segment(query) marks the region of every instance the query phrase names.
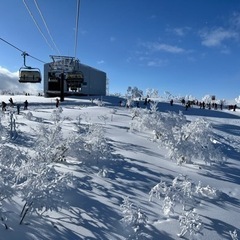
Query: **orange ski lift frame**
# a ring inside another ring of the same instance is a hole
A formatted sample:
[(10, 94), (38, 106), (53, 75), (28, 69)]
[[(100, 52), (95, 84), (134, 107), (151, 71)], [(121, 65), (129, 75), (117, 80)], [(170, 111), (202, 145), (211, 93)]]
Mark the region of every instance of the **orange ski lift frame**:
[(19, 82), (22, 83), (40, 83), (41, 81), (41, 73), (39, 69), (37, 68), (33, 68), (28, 66), (27, 67), (25, 62), (26, 62), (25, 58), (29, 55), (25, 52), (22, 53), (22, 54), (24, 58), (24, 67), (21, 67), (19, 70)]

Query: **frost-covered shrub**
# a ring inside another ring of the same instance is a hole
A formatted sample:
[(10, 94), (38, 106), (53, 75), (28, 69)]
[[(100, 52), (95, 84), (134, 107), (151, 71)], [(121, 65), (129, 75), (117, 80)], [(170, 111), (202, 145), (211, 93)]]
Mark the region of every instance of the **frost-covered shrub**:
[(33, 116), (32, 112), (28, 111), (30, 112), (27, 112), (27, 114), (25, 116), (27, 120), (32, 120)]
[(106, 139), (104, 130), (102, 126), (98, 124), (91, 124), (89, 125), (85, 125), (84, 131), (83, 129), (81, 133), (82, 134), (77, 134), (73, 135), (69, 143), (69, 148), (70, 146), (71, 151), (69, 151), (69, 156), (76, 158), (80, 161), (84, 163), (95, 161), (98, 163), (101, 160), (105, 160), (110, 158), (111, 156), (111, 151), (110, 146), (108, 143), (107, 139)]
[(201, 219), (198, 214), (191, 210), (192, 211), (186, 211), (182, 213), (179, 217), (180, 228), (181, 230), (179, 234), (176, 234), (180, 237), (182, 237), (188, 234), (191, 236), (200, 233), (203, 228), (202, 220)]
[(1, 145), (0, 148), (0, 216), (6, 229), (8, 228), (7, 223), (7, 218), (4, 213), (5, 211), (2, 207), (3, 200), (4, 201), (8, 201), (17, 193), (17, 189), (16, 186), (18, 182), (17, 177), (18, 172), (19, 174), (19, 169), (20, 169), (23, 162), (27, 160), (27, 159), (24, 154), (24, 151), (20, 151), (19, 149), (5, 145)]
[(98, 175), (99, 176), (103, 177), (104, 178), (108, 177), (109, 173), (108, 169), (104, 167), (103, 168), (99, 170)]
[(123, 204), (120, 205), (122, 211), (123, 217), (121, 220), (125, 228), (125, 230), (128, 235), (128, 239), (139, 239), (139, 237), (144, 236), (143, 227), (147, 225), (147, 221), (148, 219), (145, 213), (139, 208), (134, 207), (132, 203), (130, 202), (128, 197), (125, 197), (123, 200)]
[(211, 130), (211, 127), (209, 123), (203, 119), (197, 119), (189, 123), (184, 124), (179, 128), (173, 128), (173, 138), (171, 143), (166, 146), (170, 149), (169, 154), (171, 158), (176, 159), (178, 164), (189, 163), (196, 159), (200, 159), (204, 161), (210, 165), (213, 161), (223, 163), (224, 159), (222, 152), (217, 148), (216, 148), (211, 140), (213, 138), (213, 134)]
[(0, 202), (5, 199), (8, 199), (12, 197), (12, 196), (15, 192), (15, 188), (14, 188), (16, 181), (16, 176), (22, 164), (22, 162), (26, 160), (26, 158), (23, 152), (15, 148), (11, 147), (7, 145), (1, 145), (0, 148)]
[(201, 196), (207, 197), (210, 198), (216, 199), (220, 194), (219, 190), (216, 189), (208, 185), (206, 186), (202, 186), (202, 182), (201, 184), (200, 180), (198, 184), (195, 188), (195, 193)]
[(236, 229), (232, 232), (233, 231), (229, 231), (230, 237), (231, 235), (232, 240), (238, 240), (238, 237)]
[(102, 100), (103, 99), (96, 99), (96, 102), (97, 106), (101, 107), (105, 105), (104, 104)]
[(106, 124), (107, 119), (108, 121), (108, 116), (106, 115), (101, 115), (97, 117), (99, 118), (97, 119), (99, 119), (104, 122), (105, 126)]
[(85, 148), (91, 155), (92, 158), (102, 160), (100, 159), (105, 159), (109, 156), (110, 150), (109, 145), (105, 136), (104, 128), (97, 124), (92, 124), (94, 125), (90, 125), (84, 137), (85, 144)]
[(218, 198), (219, 194), (217, 190), (209, 186), (202, 186), (200, 182), (197, 185), (193, 182), (186, 176), (180, 174), (171, 181), (173, 182), (167, 183), (161, 180), (161, 182), (157, 184), (150, 190), (149, 195), (149, 201), (153, 201), (154, 197), (159, 200), (164, 215), (169, 216), (174, 214), (175, 212), (174, 208), (180, 204), (183, 210), (190, 209), (197, 205), (197, 199), (199, 196), (203, 196), (207, 198), (213, 199)]
[(224, 155), (213, 141), (214, 135), (211, 127), (209, 123), (205, 120), (200, 118), (195, 120), (191, 122), (188, 122), (185, 116), (181, 113), (177, 114), (173, 112), (163, 113), (157, 111), (157, 106), (151, 103), (151, 110), (146, 110), (138, 109), (137, 115), (135, 112), (130, 126), (132, 130), (135, 129), (140, 131), (145, 130), (151, 130), (154, 134), (154, 140), (158, 142), (162, 146), (168, 149), (169, 155), (170, 158), (176, 160), (179, 165), (186, 163), (190, 163), (194, 161), (202, 160), (206, 163), (210, 164), (213, 162), (223, 163), (225, 160)]
[(174, 214), (174, 201), (168, 196), (166, 196), (163, 201), (163, 205), (162, 207), (163, 213), (165, 216), (169, 216), (173, 214)]
[(159, 93), (157, 89), (155, 89), (147, 88), (146, 91), (146, 95), (150, 97), (148, 98), (158, 98), (159, 97)]
[(2, 117), (0, 117), (0, 144), (3, 140), (3, 143), (9, 136), (9, 134), (7, 128), (3, 125), (2, 121)]
[(166, 196), (168, 191), (168, 186), (167, 188), (166, 182), (161, 181), (161, 182), (156, 185), (150, 190), (149, 195), (150, 195), (149, 197), (149, 201), (152, 201), (154, 196), (156, 198), (158, 199), (161, 199), (161, 197), (165, 197)]
[(41, 123), (38, 127), (37, 131), (38, 131), (37, 139), (36, 140), (33, 148), (37, 153), (37, 157), (39, 161), (53, 162), (54, 161), (61, 161), (65, 160), (66, 153), (69, 148), (68, 145), (69, 138), (63, 138), (62, 129), (59, 122), (55, 124), (50, 127), (49, 126), (44, 124), (45, 123)]
[(54, 210), (58, 212), (59, 208), (66, 207), (67, 205), (64, 199), (64, 191), (69, 187), (69, 183), (73, 180), (72, 179), (71, 175), (67, 173), (62, 173), (56, 170), (54, 166), (49, 164), (45, 162), (38, 162), (34, 156), (24, 163), (18, 173), (18, 178), (23, 179), (18, 185), (18, 189), (20, 190), (22, 199), (25, 203), (22, 210), (21, 214), (21, 218), (20, 225), (28, 212), (33, 211), (43, 211)]
[(51, 120), (55, 123), (57, 123), (61, 121), (62, 119), (61, 115), (62, 111), (63, 111), (61, 107), (60, 107), (57, 109), (53, 110), (52, 114), (51, 115)]
[(111, 114), (116, 114), (117, 113), (117, 109), (116, 108), (112, 108), (110, 111)]
[(127, 90), (126, 97), (130, 99), (142, 97), (143, 95), (143, 91), (137, 88), (138, 87), (133, 87), (129, 86)]

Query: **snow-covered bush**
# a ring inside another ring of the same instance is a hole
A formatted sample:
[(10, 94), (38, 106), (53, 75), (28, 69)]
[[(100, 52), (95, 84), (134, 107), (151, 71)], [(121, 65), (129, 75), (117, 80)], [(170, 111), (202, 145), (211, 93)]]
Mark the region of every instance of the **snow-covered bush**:
[(3, 125), (2, 120), (2, 116), (0, 116), (0, 144), (1, 142), (5, 142), (5, 140), (9, 137), (9, 133), (7, 132), (9, 132), (7, 128)]
[(159, 96), (158, 90), (156, 89), (147, 88), (146, 91), (146, 96), (148, 96), (150, 98), (158, 98)]
[(105, 136), (105, 132), (102, 126), (98, 124), (92, 124), (88, 125), (85, 125), (85, 129), (83, 124), (82, 126), (82, 130), (81, 134), (74, 134), (69, 142), (69, 146), (71, 150), (70, 152), (69, 150), (69, 156), (76, 158), (81, 162), (85, 163), (89, 163), (95, 161), (98, 163), (101, 160), (105, 160), (110, 158), (111, 156), (111, 151), (110, 146)]
[[(70, 186), (68, 185), (72, 180), (71, 175), (67, 173), (65, 174), (60, 172), (56, 170), (54, 166), (49, 164), (45, 162), (41, 162), (33, 158), (30, 157), (28, 161), (23, 164), (18, 174), (18, 178), (23, 181), (18, 185), (18, 189), (20, 190), (22, 199), (25, 203), (22, 210), (20, 223), (20, 225), (28, 212), (33, 211), (37, 211), (35, 212), (53, 210), (57, 211), (61, 208), (66, 207), (66, 203), (64, 200), (64, 191)], [(22, 180), (24, 177), (24, 181)]]
[(106, 124), (107, 119), (108, 121), (108, 116), (106, 115), (102, 115), (98, 116), (98, 119), (104, 122), (105, 126)]
[(62, 133), (61, 122), (53, 124), (50, 128), (49, 126), (42, 123), (39, 125), (37, 130), (38, 132), (37, 138), (34, 145), (34, 148), (37, 153), (37, 158), (42, 161), (50, 162), (57, 161), (64, 161), (67, 150), (69, 149), (68, 144), (69, 139), (68, 138), (64, 138)]
[(229, 231), (230, 237), (231, 235), (232, 240), (238, 240), (238, 237), (236, 229), (232, 232), (233, 231)]
[(63, 110), (60, 106), (59, 108), (58, 108), (54, 110), (53, 111), (51, 115), (51, 121), (52, 119), (54, 123), (57, 123), (61, 121), (62, 119), (61, 114)]
[(30, 112), (27, 112), (27, 114), (25, 116), (27, 120), (32, 120), (33, 116), (32, 112), (28, 111)]
[(202, 160), (206, 163), (210, 164), (213, 162), (223, 163), (225, 160), (224, 155), (217, 146), (214, 140), (214, 135), (210, 124), (206, 120), (199, 118), (193, 121), (188, 122), (185, 116), (181, 112), (178, 114), (174, 112), (162, 113), (157, 111), (157, 104), (151, 104), (150, 112), (149, 110), (138, 109), (137, 115), (135, 112), (130, 125), (132, 130), (136, 129), (140, 131), (144, 129), (152, 131), (154, 134), (154, 140), (158, 142), (162, 146), (166, 147), (168, 150), (170, 158), (176, 160), (178, 165), (185, 163), (190, 163), (194, 161)]
[[(17, 170), (15, 166), (16, 175), (14, 179), (16, 179), (16, 186), (22, 199), (25, 203), (22, 210), (20, 224), (22, 222), (28, 212), (33, 211), (42, 211), (53, 210), (57, 211), (61, 207), (65, 206), (65, 202), (63, 198), (64, 194), (63, 194), (71, 180), (71, 175), (62, 173), (56, 170), (54, 163), (57, 161), (61, 161), (65, 160), (65, 155), (68, 148), (68, 139), (63, 138), (62, 130), (59, 122), (54, 124), (49, 129), (49, 126), (42, 123), (39, 124), (37, 139), (35, 139), (32, 149), (23, 156), (19, 156), (19, 154), (15, 154), (17, 158), (16, 163), (19, 162)], [(13, 156), (10, 158), (14, 159)]]
[(153, 201), (154, 196), (161, 203), (161, 207), (164, 215), (169, 216), (176, 214), (175, 208), (180, 204), (183, 210), (191, 210), (196, 207), (198, 202), (197, 200), (199, 196), (203, 196), (206, 198), (215, 199), (219, 196), (219, 192), (215, 189), (209, 186), (202, 186), (200, 182), (197, 185), (190, 179), (186, 176), (180, 174), (176, 177), (169, 183), (164, 182), (162, 180), (151, 189), (149, 193), (149, 201)]
[[(190, 235), (195, 235), (201, 232), (203, 228), (203, 223), (199, 216), (193, 210), (196, 205), (196, 201), (195, 199), (197, 195), (197, 190), (196, 192), (197, 186), (186, 176), (180, 175), (173, 179), (172, 184), (168, 184), (162, 181), (152, 188), (149, 193), (150, 197), (149, 199), (151, 202), (154, 196), (158, 199), (162, 201), (162, 211), (165, 216), (170, 216), (178, 213), (174, 209), (178, 203), (180, 203), (184, 212), (179, 216), (179, 220), (181, 232), (177, 236), (182, 237), (187, 233)], [(190, 207), (186, 210), (186, 206)]]
[(117, 113), (117, 109), (116, 108), (112, 108), (110, 111), (111, 114), (116, 114)]
[(213, 137), (214, 139), (210, 124), (202, 118), (199, 118), (194, 121), (184, 124), (180, 128), (176, 127), (172, 129), (173, 137), (172, 142), (166, 146), (170, 149), (169, 154), (171, 158), (176, 159), (178, 164), (186, 163), (190, 163), (194, 160), (198, 160), (198, 159), (202, 160), (206, 163), (210, 164), (213, 162), (217, 162), (224, 163), (224, 158), (222, 152), (218, 148), (217, 149), (212, 141)]
[(180, 237), (182, 237), (189, 233), (190, 236), (195, 235), (199, 234), (203, 228), (202, 220), (201, 219), (197, 213), (196, 213), (192, 210), (188, 211), (186, 211), (182, 213), (179, 217), (180, 228), (181, 230), (179, 234), (176, 234)]
[(143, 229), (143, 227), (147, 225), (148, 218), (147, 217), (145, 213), (139, 208), (134, 207), (132, 203), (129, 201), (129, 197), (124, 197), (123, 202), (120, 207), (122, 211), (123, 217), (121, 220), (125, 228), (125, 230), (128, 235), (128, 239), (140, 239), (138, 238), (145, 235)]
[(206, 94), (208, 95), (206, 95), (202, 98), (202, 102), (203, 101), (206, 103), (211, 103), (212, 99), (212, 95)]
[(98, 175), (99, 176), (103, 177), (104, 178), (108, 177), (109, 173), (108, 169), (105, 167), (103, 167), (103, 168), (99, 170)]
[(174, 214), (174, 201), (168, 196), (166, 196), (163, 201), (163, 205), (162, 207), (163, 213), (165, 216), (169, 216)]
[(9, 146), (6, 144), (0, 146), (0, 216), (3, 223), (3, 224), (7, 230), (8, 228), (7, 218), (5, 215), (5, 210), (6, 209), (2, 208), (2, 203), (5, 201), (9, 201), (13, 196), (17, 194), (17, 190), (16, 186), (18, 183), (17, 174), (19, 173), (22, 163), (26, 161), (27, 159), (24, 152), (14, 147)]
[(208, 185), (206, 186), (202, 186), (202, 183), (199, 181), (198, 185), (195, 188), (195, 193), (204, 197), (213, 198), (211, 199), (216, 199), (220, 194), (219, 190), (216, 189)]
[(131, 87), (129, 86), (127, 90), (126, 97), (126, 98), (131, 99), (135, 98), (139, 98), (143, 96), (143, 91), (139, 89), (136, 87)]
[(15, 192), (15, 188), (14, 188), (16, 177), (16, 175), (19, 165), (21, 165), (21, 155), (23, 155), (19, 151), (14, 148), (10, 147), (6, 145), (1, 145), (0, 148), (0, 205), (3, 200), (8, 200), (12, 197)]
[(101, 99), (99, 98), (97, 99), (95, 99), (97, 106), (100, 107), (104, 106), (104, 104), (102, 100), (102, 97)]

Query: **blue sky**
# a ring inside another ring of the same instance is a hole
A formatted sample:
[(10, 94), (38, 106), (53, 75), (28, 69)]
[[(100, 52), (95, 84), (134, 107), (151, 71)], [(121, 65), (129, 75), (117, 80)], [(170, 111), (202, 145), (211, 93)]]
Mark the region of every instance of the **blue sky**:
[[(158, 89), (160, 95), (167, 91), (175, 95), (191, 95), (200, 98), (207, 94), (213, 94), (219, 99), (232, 99), (240, 96), (240, 66), (239, 62), (240, 42), (240, 0), (234, 0), (85, 0), (81, 0), (78, 33), (77, 57), (81, 62), (106, 72), (109, 79), (109, 87), (110, 93), (126, 93), (128, 86), (137, 87), (145, 92), (147, 88)], [(33, 21), (22, 0), (2, 0), (0, 4), (0, 37), (8, 41), (16, 47), (45, 62), (51, 62), (49, 55), (63, 55), (74, 56), (75, 46), (75, 36), (77, 0), (25, 0), (45, 38), (41, 34)], [(0, 40), (0, 67), (16, 73), (23, 63), (23, 59), (20, 52)], [(43, 64), (31, 58), (27, 58), (27, 65), (38, 67), (42, 70)], [(48, 32), (36, 7), (36, 2), (47, 24)]]

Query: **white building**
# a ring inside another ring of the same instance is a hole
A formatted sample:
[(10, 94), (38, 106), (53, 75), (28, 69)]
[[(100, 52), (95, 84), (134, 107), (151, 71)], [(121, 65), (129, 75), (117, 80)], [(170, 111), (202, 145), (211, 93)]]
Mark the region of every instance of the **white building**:
[[(61, 83), (61, 73), (64, 72), (64, 78), (63, 87), (65, 96), (69, 95), (73, 95), (102, 96), (106, 96), (107, 81), (107, 77), (106, 73), (102, 71), (76, 61), (74, 69), (74, 73), (68, 70), (69, 64), (62, 71), (63, 63), (59, 64), (59, 68), (57, 70), (52, 67), (52, 63), (48, 63), (44, 64), (44, 81), (43, 85), (45, 97), (52, 97), (59, 96), (62, 88)], [(80, 79), (79, 76), (83, 76)]]

